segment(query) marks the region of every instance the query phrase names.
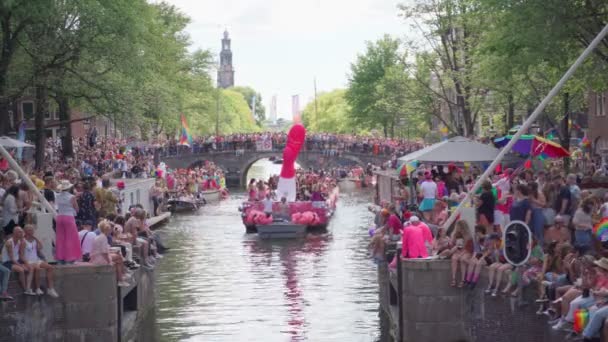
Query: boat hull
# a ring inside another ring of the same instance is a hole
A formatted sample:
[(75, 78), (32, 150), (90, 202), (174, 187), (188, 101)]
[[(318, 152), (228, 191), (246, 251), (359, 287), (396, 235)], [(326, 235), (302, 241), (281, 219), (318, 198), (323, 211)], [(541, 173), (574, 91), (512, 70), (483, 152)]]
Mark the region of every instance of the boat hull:
[(307, 230), (307, 226), (303, 225), (288, 223), (274, 223), (266, 225), (257, 225), (257, 233), (259, 238), (264, 239), (280, 239), (297, 238), (305, 236)]
[(169, 200), (168, 204), (168, 208), (170, 212), (176, 213), (187, 212), (193, 212), (197, 211), (200, 207), (196, 202), (185, 201), (175, 200)]
[(217, 202), (221, 200), (221, 191), (219, 190), (205, 190), (207, 191), (202, 191), (200, 194), (205, 201), (209, 203), (210, 202)]
[(353, 191), (360, 187), (360, 181), (356, 179), (350, 178), (344, 178), (346, 179), (342, 179), (338, 182), (338, 186), (340, 190), (346, 192)]

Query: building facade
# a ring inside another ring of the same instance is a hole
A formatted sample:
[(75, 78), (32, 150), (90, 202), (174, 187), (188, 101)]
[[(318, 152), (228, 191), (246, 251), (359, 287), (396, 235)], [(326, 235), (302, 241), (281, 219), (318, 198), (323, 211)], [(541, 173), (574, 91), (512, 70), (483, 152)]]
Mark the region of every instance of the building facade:
[(587, 135), (589, 140), (591, 141), (594, 154), (599, 154), (608, 155), (608, 91), (602, 92), (590, 92), (588, 96), (588, 126)]
[(222, 49), (220, 53), (220, 65), (218, 71), (217, 79), (217, 83), (218, 88), (225, 89), (234, 86), (234, 69), (232, 63), (231, 38), (230, 40), (228, 31), (224, 31), (224, 36), (222, 40)]
[[(9, 106), (9, 116), (9, 132), (17, 134), (21, 122), (25, 123), (25, 128), (26, 140), (33, 141), (35, 136), (35, 125), (34, 118), (36, 111), (36, 104), (35, 97), (26, 92), (24, 96), (13, 102)], [(71, 129), (73, 138), (84, 138), (92, 128), (96, 128), (99, 136), (113, 136), (120, 135), (112, 121), (108, 118), (83, 112), (77, 109), (71, 109)], [(57, 138), (61, 137), (61, 121), (59, 117), (58, 107), (54, 101), (49, 100), (49, 110), (44, 119), (45, 130), (48, 138)]]

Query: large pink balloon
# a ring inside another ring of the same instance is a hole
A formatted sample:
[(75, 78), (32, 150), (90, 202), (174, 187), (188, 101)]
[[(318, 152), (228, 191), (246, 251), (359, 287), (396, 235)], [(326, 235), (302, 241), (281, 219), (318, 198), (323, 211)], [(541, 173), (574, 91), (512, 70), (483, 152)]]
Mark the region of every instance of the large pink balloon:
[(299, 154), (301, 148), (304, 143), (306, 134), (306, 130), (303, 125), (299, 124), (295, 124), (290, 130), (287, 137), (287, 143), (284, 149), (283, 154), (283, 162), (280, 176), (284, 178), (293, 178), (295, 175), (295, 162)]

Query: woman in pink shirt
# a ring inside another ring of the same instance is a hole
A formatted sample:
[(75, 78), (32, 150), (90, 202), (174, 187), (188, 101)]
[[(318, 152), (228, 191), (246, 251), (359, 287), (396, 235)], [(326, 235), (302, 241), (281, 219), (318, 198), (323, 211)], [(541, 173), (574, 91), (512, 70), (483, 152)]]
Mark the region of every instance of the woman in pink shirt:
[(424, 258), (428, 257), (428, 251), (427, 244), (430, 246), (433, 240), (432, 234), (429, 228), (426, 224), (421, 222), (417, 216), (412, 216), (410, 219), (409, 224), (406, 224), (403, 229), (402, 244), (402, 258)]

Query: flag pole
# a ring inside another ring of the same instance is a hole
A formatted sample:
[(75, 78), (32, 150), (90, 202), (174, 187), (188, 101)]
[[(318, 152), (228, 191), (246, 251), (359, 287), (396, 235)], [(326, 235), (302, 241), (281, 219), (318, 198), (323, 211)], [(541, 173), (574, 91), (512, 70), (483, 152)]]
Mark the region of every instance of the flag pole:
[(534, 111), (522, 125), (509, 142), (500, 152), (496, 158), (478, 179), (471, 190), (467, 192), (465, 198), (447, 220), (444, 225), (445, 229), (449, 228), (461, 212), (464, 204), (470, 201), (472, 196), (479, 188), (482, 182), (488, 178), (509, 151), (510, 152), (515, 143), (519, 140), (523, 133), (527, 131), (532, 124), (543, 111), (549, 103), (563, 87), (566, 82), (582, 64), (585, 60), (595, 49), (601, 41), (605, 38), (608, 33), (608, 26), (607, 24), (571, 66), (568, 70), (551, 90)]

